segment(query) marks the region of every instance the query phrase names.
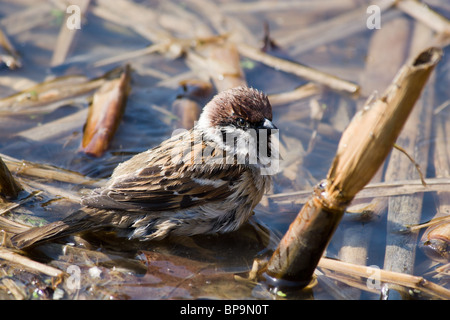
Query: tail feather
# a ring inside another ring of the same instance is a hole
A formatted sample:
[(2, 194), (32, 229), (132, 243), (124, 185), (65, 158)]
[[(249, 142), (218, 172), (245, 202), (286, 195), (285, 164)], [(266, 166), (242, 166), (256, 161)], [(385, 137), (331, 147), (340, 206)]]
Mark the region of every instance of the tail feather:
[(61, 221), (57, 221), (41, 227), (35, 227), (20, 233), (11, 237), (10, 241), (13, 246), (19, 249), (21, 249), (46, 241), (66, 236), (72, 234), (92, 229), (97, 227), (93, 222), (87, 219), (88, 215), (84, 211), (80, 210)]

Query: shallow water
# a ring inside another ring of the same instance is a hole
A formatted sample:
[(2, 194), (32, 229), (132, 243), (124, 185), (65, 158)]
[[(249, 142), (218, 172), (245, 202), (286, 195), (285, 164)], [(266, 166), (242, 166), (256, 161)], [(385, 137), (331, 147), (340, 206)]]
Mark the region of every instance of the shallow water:
[[(333, 159), (340, 136), (354, 114), (367, 98), (367, 92), (376, 89), (382, 92), (397, 70), (390, 56), (399, 55), (397, 51), (389, 53), (369, 50), (376, 31), (363, 26), (342, 35), (336, 32), (341, 25), (338, 21), (325, 32), (319, 26), (360, 7), (347, 0), (337, 4), (294, 5), (287, 10), (275, 1), (267, 7), (258, 7), (258, 2), (220, 1), (189, 1), (179, 4), (175, 1), (117, 2), (125, 7), (142, 8), (140, 16), (133, 16), (134, 10), (123, 10), (120, 22), (105, 14), (114, 11), (106, 2), (92, 3), (65, 61), (56, 67), (50, 65), (57, 38), (64, 20), (64, 6), (58, 7), (43, 1), (4, 1), (0, 7), (0, 24), (21, 56), (23, 67), (15, 70), (1, 69), (0, 97), (6, 97), (49, 78), (70, 75), (83, 75), (92, 79), (128, 62), (132, 69), (131, 91), (123, 118), (108, 150), (98, 159), (79, 152), (85, 118), (79, 118), (49, 134), (54, 121), (75, 114), (89, 105), (91, 94), (68, 99), (53, 109), (4, 113), (0, 117), (0, 153), (21, 160), (50, 165), (99, 180), (108, 177), (116, 165), (137, 153), (151, 148), (170, 136), (177, 127), (171, 113), (173, 101), (184, 91), (179, 81), (205, 78), (205, 73), (188, 65), (185, 55), (174, 57), (166, 52), (149, 54), (98, 67), (96, 63), (104, 59), (143, 48), (170, 34), (174, 38), (190, 39), (203, 36), (210, 30), (216, 35), (226, 32), (257, 47), (262, 47), (265, 22), (269, 27), (271, 40), (277, 45), (266, 49), (269, 54), (301, 63), (361, 85), (363, 94), (357, 98), (325, 88), (317, 94), (273, 106), (274, 122), (280, 130), (282, 163), (281, 172), (274, 176), (273, 195), (312, 189), (326, 174)], [(202, 236), (147, 243), (122, 239), (107, 231), (41, 245), (23, 254), (65, 271), (75, 264), (79, 282), (73, 288), (66, 282), (55, 286), (50, 277), (21, 269), (16, 265), (0, 260), (0, 268), (22, 288), (26, 299), (174, 299), (214, 298), (218, 299), (380, 299), (381, 289), (368, 291), (365, 280), (359, 281), (361, 289), (323, 275), (312, 290), (277, 294), (269, 291), (263, 285), (243, 280), (256, 258), (269, 254), (303, 205), (295, 196), (278, 201), (270, 196), (256, 208), (253, 221), (240, 230), (227, 235)], [(37, 225), (60, 219), (79, 207), (74, 199), (87, 192), (93, 186), (32, 177), (13, 171), (20, 178), (28, 193), (37, 190), (43, 192), (3, 216), (23, 223)], [(345, 215), (326, 252), (327, 257), (341, 259), (349, 247), (360, 248), (359, 257), (365, 257), (365, 264), (384, 268), (387, 231), (387, 208), (362, 220), (359, 214), (349, 213)], [(240, 62), (248, 84), (270, 95), (290, 91), (307, 83), (305, 79), (264, 65), (242, 56)], [(444, 48), (445, 53), (428, 90), (434, 90), (429, 107), (435, 109), (450, 100), (449, 48)], [(434, 270), (443, 264), (431, 261), (416, 245), (413, 274), (425, 277), (448, 288), (448, 277)], [(436, 176), (433, 160), (434, 149), (440, 139), (432, 128), (427, 139), (418, 143), (429, 155), (426, 168), (422, 168), (428, 179)], [(423, 203), (417, 213), (420, 223), (432, 219), (438, 210), (436, 192), (424, 193)], [(409, 38), (416, 24), (412, 18), (392, 8), (384, 17), (382, 28), (395, 28), (388, 24), (397, 19), (409, 24)], [(393, 67), (381, 76), (368, 66), (372, 58)], [(445, 17), (450, 18), (450, 8), (445, 1), (432, 1), (432, 7)], [(450, 123), (450, 109), (446, 108), (432, 117), (433, 129), (436, 122)], [(401, 64), (411, 53), (410, 42), (403, 39), (405, 47)], [(383, 48), (388, 51), (399, 40), (386, 38)], [(0, 287), (0, 299), (15, 298), (4, 287)], [(33, 19), (21, 18), (26, 10), (36, 10)], [(362, 21), (346, 21), (349, 30)], [(198, 100), (203, 105), (212, 95), (204, 95)], [(434, 40), (431, 33), (422, 47)], [(419, 293), (415, 298), (431, 298)], [(16, 14), (17, 23), (10, 22)], [(147, 14), (149, 22), (142, 25)], [(28, 131), (42, 127), (43, 131)], [(383, 196), (374, 198), (384, 202)]]

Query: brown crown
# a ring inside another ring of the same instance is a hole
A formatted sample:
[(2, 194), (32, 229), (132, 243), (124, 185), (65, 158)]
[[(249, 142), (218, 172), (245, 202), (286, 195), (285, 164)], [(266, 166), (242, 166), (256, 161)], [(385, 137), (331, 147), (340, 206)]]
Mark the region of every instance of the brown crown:
[(207, 106), (210, 110), (210, 117), (211, 125), (215, 126), (220, 125), (226, 125), (235, 122), (237, 118), (242, 118), (250, 123), (259, 123), (265, 119), (272, 120), (272, 108), (267, 96), (263, 93), (255, 89), (247, 87), (238, 87), (223, 91), (216, 95)]

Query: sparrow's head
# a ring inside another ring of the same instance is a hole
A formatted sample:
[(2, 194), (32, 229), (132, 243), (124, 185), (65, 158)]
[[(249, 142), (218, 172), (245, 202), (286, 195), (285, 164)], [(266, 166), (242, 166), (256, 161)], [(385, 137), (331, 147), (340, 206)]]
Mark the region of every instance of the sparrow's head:
[(240, 129), (245, 131), (249, 129), (278, 129), (272, 122), (272, 108), (268, 99), (265, 94), (255, 89), (246, 87), (237, 87), (235, 88), (223, 91), (218, 94), (205, 106), (198, 122), (198, 126), (205, 129), (210, 128), (230, 128)]
[(254, 164), (260, 167), (270, 165), (270, 158), (277, 152), (272, 135), (277, 132), (277, 128), (272, 122), (272, 108), (267, 96), (261, 92), (255, 89), (246, 87), (237, 87), (232, 89), (220, 92), (205, 106), (198, 122), (196, 128), (201, 130), (203, 137), (216, 143), (226, 152), (226, 157), (231, 157), (241, 164)]

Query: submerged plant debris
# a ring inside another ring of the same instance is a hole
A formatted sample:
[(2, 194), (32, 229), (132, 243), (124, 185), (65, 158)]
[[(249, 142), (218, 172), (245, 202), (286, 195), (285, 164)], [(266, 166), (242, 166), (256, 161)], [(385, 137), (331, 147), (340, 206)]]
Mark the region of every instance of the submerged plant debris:
[[(352, 1), (230, 1), (214, 0), (164, 1), (152, 0), (78, 1), (79, 11), (68, 11), (66, 1), (4, 0), (0, 9), (0, 157), (8, 170), (2, 169), (0, 177), (13, 177), (22, 191), (7, 197), (0, 195), (0, 299), (389, 299), (450, 299), (449, 245), (450, 187), (450, 21), (450, 6), (446, 0), (424, 1), (427, 7), (415, 0), (358, 2)], [(157, 242), (130, 241), (116, 236), (112, 231), (76, 235), (21, 251), (14, 250), (8, 243), (9, 236), (31, 227), (59, 220), (80, 207), (79, 198), (106, 180), (118, 164), (170, 137), (175, 129), (192, 127), (203, 106), (215, 92), (239, 84), (246, 84), (267, 93), (273, 106), (274, 121), (280, 129), (281, 170), (273, 177), (274, 186), (257, 207), (251, 222), (231, 234), (175, 238)], [(251, 277), (256, 265), (266, 261), (318, 182), (325, 178), (335, 155), (341, 135), (357, 111), (380, 96), (404, 62), (430, 46), (440, 47), (444, 52), (396, 143), (415, 161), (395, 149), (366, 188), (357, 194), (335, 233), (315, 274), (315, 281), (305, 290), (275, 291)], [(107, 133), (94, 155), (82, 151), (89, 122), (89, 108), (100, 95), (105, 106), (115, 99), (117, 103), (106, 120), (112, 129), (101, 129), (99, 133)], [(113, 85), (124, 68), (127, 76), (119, 93)], [(419, 166), (427, 185), (422, 184), (415, 163)], [(367, 10), (373, 4), (379, 11)]]

